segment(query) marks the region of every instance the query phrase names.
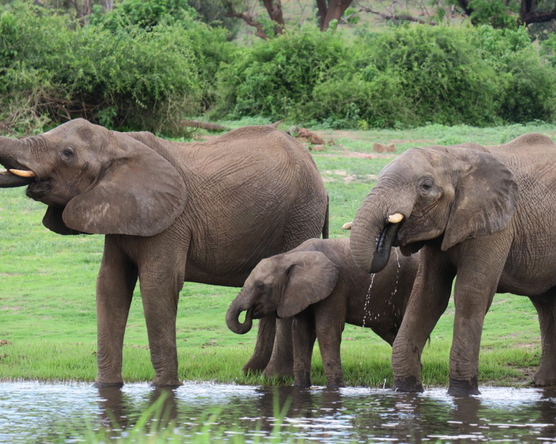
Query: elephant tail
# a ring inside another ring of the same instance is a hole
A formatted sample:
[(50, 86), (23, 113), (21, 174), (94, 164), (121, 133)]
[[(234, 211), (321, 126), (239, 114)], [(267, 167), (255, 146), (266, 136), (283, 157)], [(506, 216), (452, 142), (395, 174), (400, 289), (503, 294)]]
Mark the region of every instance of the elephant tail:
[(324, 224), (322, 230), (322, 238), (324, 239), (328, 239), (329, 237), (329, 196), (327, 193), (327, 204)]

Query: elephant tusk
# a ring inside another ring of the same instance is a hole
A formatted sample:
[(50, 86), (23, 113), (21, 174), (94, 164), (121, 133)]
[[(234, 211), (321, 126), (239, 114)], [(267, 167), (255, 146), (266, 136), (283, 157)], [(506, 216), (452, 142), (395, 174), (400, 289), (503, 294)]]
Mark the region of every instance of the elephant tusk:
[(394, 224), (400, 223), (404, 218), (404, 216), (400, 213), (394, 213), (396, 214), (389, 215), (388, 218), (388, 222)]
[(10, 174), (7, 170), (3, 169), (1, 170), (0, 171), (0, 175), (5, 175)]
[(29, 178), (34, 177), (36, 176), (34, 172), (30, 170), (26, 170), (10, 169), (9, 172), (17, 176), (22, 177)]
[(352, 222), (348, 222), (344, 224), (343, 223), (342, 229), (347, 230), (351, 230), (353, 222), (351, 221)]

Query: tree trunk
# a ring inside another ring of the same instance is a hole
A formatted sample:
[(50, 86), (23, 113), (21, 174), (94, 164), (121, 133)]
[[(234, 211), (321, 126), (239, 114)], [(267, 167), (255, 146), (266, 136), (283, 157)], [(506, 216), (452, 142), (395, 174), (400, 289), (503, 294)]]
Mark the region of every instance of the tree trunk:
[(274, 30), (277, 35), (283, 34), (285, 28), (285, 24), (282, 11), (281, 0), (263, 0), (263, 2), (270, 18), (275, 24), (274, 26)]
[(320, 24), (320, 30), (324, 31), (328, 29), (331, 21), (336, 20), (340, 20), (344, 13), (354, 0), (329, 0), (327, 5), (325, 0), (317, 0), (318, 13)]

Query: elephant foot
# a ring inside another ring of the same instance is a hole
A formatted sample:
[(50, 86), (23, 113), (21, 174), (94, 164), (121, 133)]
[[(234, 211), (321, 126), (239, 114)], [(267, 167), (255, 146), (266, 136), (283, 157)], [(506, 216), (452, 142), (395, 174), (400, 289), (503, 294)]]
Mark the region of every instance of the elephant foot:
[(102, 381), (97, 379), (93, 384), (94, 387), (99, 389), (110, 388), (122, 388), (124, 384), (122, 381), (110, 382)]
[(282, 359), (271, 359), (266, 367), (263, 372), (263, 376), (266, 378), (292, 378), (295, 376), (293, 366), (293, 359), (288, 359), (287, 356), (282, 356)]
[(393, 390), (401, 392), (423, 392), (424, 390), (422, 385), (420, 381), (418, 381), (416, 377), (412, 376), (405, 378), (394, 378)]
[(547, 387), (556, 386), (556, 369), (548, 369), (544, 366), (538, 369), (534, 376), (533, 380), (533, 384), (538, 387)]
[(288, 378), (294, 378), (293, 365), (274, 365), (270, 363), (263, 372), (263, 376), (270, 379), (275, 378), (279, 379)]
[(478, 381), (477, 377), (474, 377), (470, 380), (458, 380), (450, 377), (449, 381), (449, 385), (448, 394), (452, 396), (461, 396), (476, 395), (480, 395), (480, 392), (478, 388)]
[(266, 367), (269, 359), (263, 360), (265, 359), (258, 357), (254, 356), (243, 366), (242, 370), (244, 374), (258, 374), (262, 372)]
[(179, 387), (184, 384), (183, 383), (177, 379), (161, 380), (163, 379), (156, 379), (150, 384), (152, 387), (161, 388), (175, 388)]

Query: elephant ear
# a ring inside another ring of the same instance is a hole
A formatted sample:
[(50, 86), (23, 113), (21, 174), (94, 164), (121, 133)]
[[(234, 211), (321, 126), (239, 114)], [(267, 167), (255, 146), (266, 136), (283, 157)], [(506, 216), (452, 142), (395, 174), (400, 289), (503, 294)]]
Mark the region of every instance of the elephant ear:
[(444, 252), (464, 240), (494, 233), (503, 229), (507, 226), (514, 214), (518, 195), (518, 188), (512, 172), (500, 161), (490, 153), (472, 149), (456, 148), (449, 151), (455, 152), (458, 159), (463, 160), (469, 167), (464, 169), (459, 178), (456, 186), (454, 201), (451, 208), (441, 248)]
[(65, 207), (48, 206), (47, 210), (44, 216), (42, 221), (44, 226), (50, 230), (58, 234), (66, 235), (70, 235), (85, 234), (80, 231), (74, 230), (68, 227), (64, 222), (62, 216)]
[(277, 309), (277, 313), (280, 318), (285, 318), (293, 316), (299, 313), (309, 306), (326, 298), (330, 295), (336, 284), (338, 279), (339, 273), (338, 267), (322, 253), (318, 252), (294, 252), (285, 255), (287, 277), (284, 291)]
[(93, 187), (69, 201), (62, 214), (63, 223), (71, 230), (88, 233), (101, 234), (119, 234), (145, 236), (155, 235), (168, 228), (183, 211), (187, 202), (187, 190), (183, 179), (175, 167), (166, 159), (154, 150), (134, 138), (119, 133), (117, 142), (122, 149), (120, 155), (115, 159)]

